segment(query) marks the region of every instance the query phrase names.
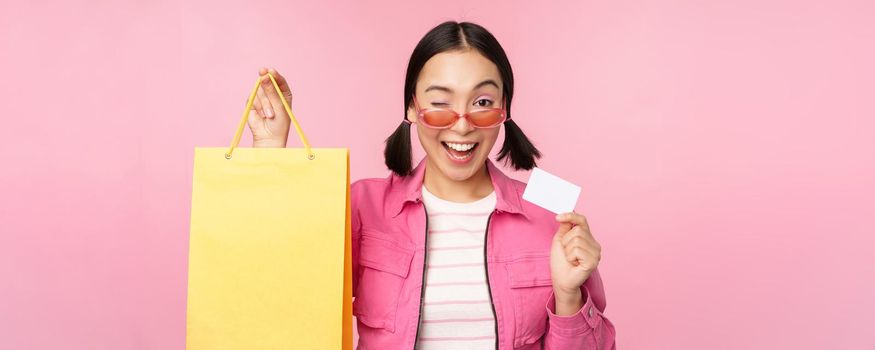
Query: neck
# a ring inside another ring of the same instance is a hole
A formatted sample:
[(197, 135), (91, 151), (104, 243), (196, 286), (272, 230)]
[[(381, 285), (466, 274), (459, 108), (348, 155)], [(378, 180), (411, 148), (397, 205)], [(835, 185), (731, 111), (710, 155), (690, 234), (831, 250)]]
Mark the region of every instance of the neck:
[(423, 180), (425, 185), (429, 192), (442, 199), (455, 202), (472, 202), (483, 198), (490, 194), (494, 189), (485, 163), (474, 175), (464, 180), (459, 181), (448, 178), (431, 162), (427, 162)]

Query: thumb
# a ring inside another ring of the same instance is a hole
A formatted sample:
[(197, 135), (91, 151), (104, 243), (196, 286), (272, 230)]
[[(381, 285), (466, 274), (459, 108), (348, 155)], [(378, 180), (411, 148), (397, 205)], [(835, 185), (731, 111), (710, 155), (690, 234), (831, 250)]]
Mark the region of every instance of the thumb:
[(560, 236), (569, 231), (573, 228), (573, 224), (569, 222), (561, 222), (557, 229), (557, 230), (556, 234)]
[(564, 252), (562, 252), (563, 248), (562, 239), (565, 233), (567, 233), (572, 227), (572, 225), (567, 223), (561, 223), (559, 227), (555, 233), (554, 233), (552, 246), (554, 251), (558, 249), (564, 257)]
[(556, 247), (563, 248), (562, 239), (563, 235), (572, 229), (573, 225), (572, 224), (563, 222), (559, 226), (553, 237), (553, 246), (555, 250)]

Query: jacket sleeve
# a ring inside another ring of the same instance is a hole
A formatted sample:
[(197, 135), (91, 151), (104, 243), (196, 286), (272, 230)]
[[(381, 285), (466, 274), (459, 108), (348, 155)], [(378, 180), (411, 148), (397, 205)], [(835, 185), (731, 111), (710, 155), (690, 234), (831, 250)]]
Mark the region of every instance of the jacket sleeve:
[(356, 198), (358, 197), (356, 194), (357, 184), (353, 183), (351, 187), (350, 206), (351, 204), (351, 250), (352, 296), (356, 298), (360, 267), (359, 260), (360, 250), (361, 226), (360, 213), (357, 207)]
[(581, 288), (584, 304), (577, 313), (567, 316), (560, 316), (555, 313), (555, 296), (551, 295), (547, 302), (546, 306), (548, 317), (548, 323), (543, 342), (545, 350), (616, 350), (614, 325), (603, 314), (605, 307), (604, 289), (597, 269)]

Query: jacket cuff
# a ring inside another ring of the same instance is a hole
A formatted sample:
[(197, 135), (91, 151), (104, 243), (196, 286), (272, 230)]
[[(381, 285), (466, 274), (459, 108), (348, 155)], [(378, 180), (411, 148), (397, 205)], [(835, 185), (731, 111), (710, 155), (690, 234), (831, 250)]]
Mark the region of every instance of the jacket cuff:
[(546, 304), (550, 330), (566, 335), (576, 335), (586, 333), (597, 327), (601, 321), (602, 315), (601, 311), (596, 308), (594, 304), (587, 288), (584, 286), (581, 288), (582, 296), (585, 301), (582, 307), (574, 314), (566, 316), (560, 316), (555, 313), (555, 296), (552, 292)]

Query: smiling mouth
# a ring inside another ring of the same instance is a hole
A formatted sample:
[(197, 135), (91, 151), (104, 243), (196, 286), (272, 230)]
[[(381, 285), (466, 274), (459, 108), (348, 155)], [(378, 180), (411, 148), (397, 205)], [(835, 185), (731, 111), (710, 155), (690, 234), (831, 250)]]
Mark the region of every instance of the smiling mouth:
[(447, 152), (453, 159), (461, 161), (465, 160), (471, 157), (474, 151), (479, 145), (479, 143), (460, 143), (446, 142), (442, 141), (441, 144), (445, 148)]

